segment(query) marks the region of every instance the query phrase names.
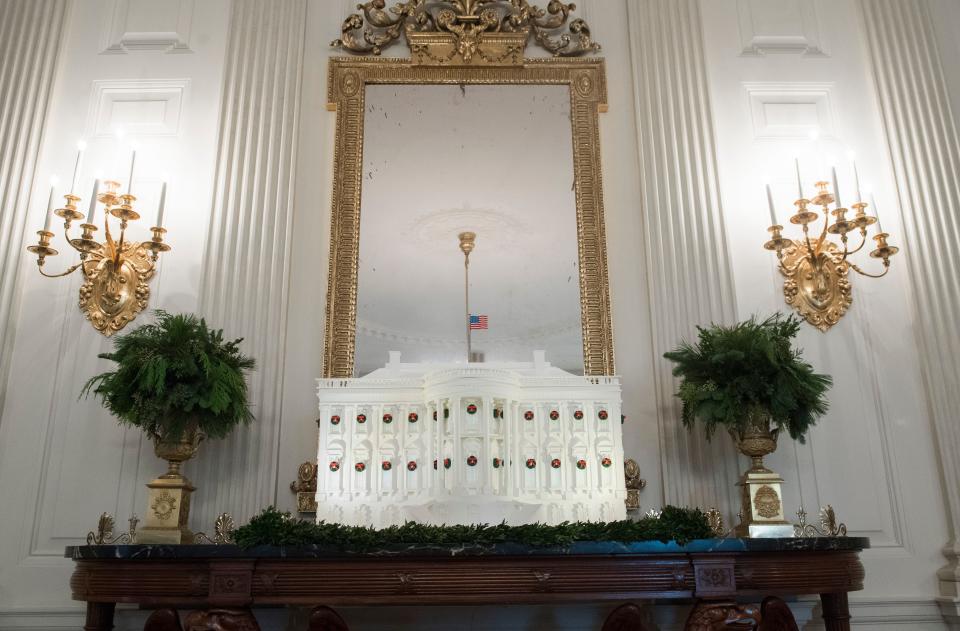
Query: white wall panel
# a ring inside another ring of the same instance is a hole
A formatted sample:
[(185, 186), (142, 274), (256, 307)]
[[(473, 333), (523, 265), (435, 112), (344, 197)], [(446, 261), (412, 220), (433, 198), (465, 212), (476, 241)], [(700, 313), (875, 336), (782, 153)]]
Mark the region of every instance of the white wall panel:
[[(67, 587), (71, 563), (62, 557), (64, 545), (81, 542), (104, 510), (115, 514), (120, 525), (134, 512), (143, 513), (146, 501), (144, 483), (164, 469), (138, 431), (122, 429), (94, 400), (77, 400), (83, 381), (108, 366), (96, 357), (111, 345), (86, 322), (76, 305), (80, 275), (54, 280), (40, 277), (29, 257), (21, 276), (21, 296), (12, 313), (17, 330), (0, 427), (0, 544), (0, 612), (72, 608)], [(85, 210), (95, 172), (126, 179), (130, 146), (122, 146), (107, 132), (115, 123), (124, 122), (128, 138), (139, 142), (135, 191), (143, 220), (131, 224), (129, 237), (144, 238), (156, 212), (160, 184), (164, 173), (170, 183), (165, 224), (172, 251), (162, 258), (151, 287), (150, 307), (193, 312), (197, 307), (197, 284), (211, 196), (216, 127), (227, 26), (228, 1), (216, 0), (196, 5), (195, 55), (100, 55), (103, 25), (110, 23), (116, 3), (106, 1), (74, 3), (58, 39), (62, 48), (36, 168), (37, 178), (45, 181), (53, 173), (68, 181), (74, 164), (76, 139), (83, 136), (89, 141), (77, 187)], [(8, 28), (6, 4), (37, 7), (36, 28), (53, 29), (59, 20), (49, 11), (59, 3), (3, 3), (0, 28)], [(47, 198), (40, 184), (24, 218), (28, 239), (42, 223)], [(55, 223), (55, 245), (61, 254), (48, 260), (46, 270), (56, 273), (77, 260), (63, 240), (61, 227)], [(35, 51), (45, 37), (38, 34), (23, 51)], [(29, 35), (28, 23), (11, 26)], [(150, 318), (145, 312), (134, 324)]]
[(774, 53), (799, 53), (806, 56), (821, 56), (825, 54), (824, 48), (821, 42), (821, 32), (818, 15), (818, 2), (811, 0), (737, 0), (737, 10), (742, 48), (742, 54), (746, 56)]
[[(853, 532), (871, 537), (873, 549), (866, 553), (867, 590), (853, 598), (881, 597), (934, 598), (936, 559), (944, 537), (943, 504), (934, 466), (936, 456), (925, 394), (919, 371), (921, 356), (916, 346), (910, 281), (904, 256), (894, 260), (891, 275), (879, 281), (852, 275), (853, 305), (840, 323), (824, 334), (805, 324), (799, 340), (807, 358), (820, 370), (834, 376), (830, 412), (811, 433), (805, 446), (785, 439), (769, 463), (787, 479), (785, 502), (791, 514), (802, 503), (809, 513), (830, 502)], [(769, 178), (778, 206), (778, 220), (786, 225), (797, 195), (793, 159), (799, 157), (807, 191), (816, 179), (828, 179), (831, 156), (837, 160), (842, 197), (846, 206), (853, 202), (853, 169), (846, 156), (849, 149), (856, 151), (861, 180), (875, 191), (886, 226), (902, 245), (904, 233), (897, 224), (893, 177), (883, 142), (884, 133), (872, 90), (856, 2), (832, 2), (821, 18), (821, 36), (831, 42), (830, 58), (805, 55), (798, 49), (758, 58), (741, 55), (742, 42), (735, 38), (738, 2), (705, 0), (701, 2), (723, 194), (740, 315), (787, 311), (774, 255), (762, 248), (769, 222), (763, 182)], [(778, 103), (804, 106), (781, 111), (782, 117), (771, 124), (769, 107)], [(815, 123), (822, 135), (814, 142), (807, 134)], [(798, 12), (783, 12), (783, 19), (796, 24)], [(814, 0), (789, 3), (814, 10)], [(864, 255), (863, 268), (874, 269)]]
[(111, 0), (110, 15), (104, 36), (103, 53), (110, 54), (123, 54), (134, 52), (191, 53), (190, 40), (194, 11), (195, 0)]

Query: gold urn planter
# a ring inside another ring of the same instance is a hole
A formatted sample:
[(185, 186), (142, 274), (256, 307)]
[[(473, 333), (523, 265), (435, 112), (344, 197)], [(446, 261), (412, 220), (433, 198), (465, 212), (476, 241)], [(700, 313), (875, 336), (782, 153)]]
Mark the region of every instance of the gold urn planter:
[(783, 478), (764, 465), (763, 458), (776, 450), (779, 428), (773, 427), (769, 415), (762, 411), (751, 411), (746, 427), (739, 429), (731, 429), (730, 433), (737, 445), (740, 452), (751, 459), (751, 466), (742, 476), (738, 484), (741, 488), (741, 520), (734, 532), (737, 537), (766, 538), (793, 537), (793, 525), (786, 520), (783, 510), (782, 489)]
[(158, 435), (153, 436), (154, 448), (156, 456), (168, 462), (168, 471), (147, 484), (149, 490), (145, 526), (138, 534), (138, 543), (189, 544), (194, 542), (194, 534), (189, 530), (188, 525), (191, 495), (195, 488), (181, 472), (182, 464), (195, 455), (205, 434), (194, 424), (175, 439)]

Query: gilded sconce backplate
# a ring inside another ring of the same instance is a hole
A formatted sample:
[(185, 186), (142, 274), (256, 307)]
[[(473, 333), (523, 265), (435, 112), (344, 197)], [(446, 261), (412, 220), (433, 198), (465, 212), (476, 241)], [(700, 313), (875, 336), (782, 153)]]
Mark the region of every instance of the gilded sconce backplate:
[(806, 247), (799, 242), (784, 250), (781, 272), (785, 278), (784, 285), (785, 302), (793, 307), (807, 322), (824, 332), (836, 324), (847, 311), (852, 302), (852, 290), (848, 275), (849, 265), (842, 259), (840, 249), (833, 242), (825, 241), (822, 246), (822, 251), (811, 260)]
[(101, 246), (89, 253), (84, 265), (85, 281), (79, 291), (79, 306), (95, 329), (108, 336), (121, 329), (132, 320), (147, 306), (150, 294), (149, 282), (153, 275), (155, 267), (149, 250), (144, 249), (139, 243), (131, 243), (123, 249), (119, 265), (106, 252), (106, 245)]

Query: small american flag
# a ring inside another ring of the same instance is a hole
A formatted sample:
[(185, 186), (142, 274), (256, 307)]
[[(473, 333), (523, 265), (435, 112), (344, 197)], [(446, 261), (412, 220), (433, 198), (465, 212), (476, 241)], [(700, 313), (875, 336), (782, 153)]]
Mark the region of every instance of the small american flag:
[(469, 317), (469, 328), (472, 330), (488, 330), (488, 315), (472, 315), (472, 313)]

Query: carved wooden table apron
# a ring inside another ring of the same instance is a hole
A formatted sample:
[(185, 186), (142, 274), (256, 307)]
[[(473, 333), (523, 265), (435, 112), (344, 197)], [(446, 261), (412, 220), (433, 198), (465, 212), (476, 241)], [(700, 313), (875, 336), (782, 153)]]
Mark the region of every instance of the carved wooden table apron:
[[(386, 550), (364, 554), (346, 554), (316, 547), (240, 549), (234, 546), (80, 546), (67, 548), (66, 555), (77, 563), (71, 581), (73, 599), (87, 602), (86, 631), (110, 631), (116, 603), (130, 603), (157, 609), (147, 621), (146, 631), (258, 629), (249, 608), (288, 605), (314, 607), (309, 631), (347, 631), (347, 624), (329, 607), (346, 606), (405, 605), (561, 604), (604, 601), (626, 603), (611, 612), (602, 631), (640, 631), (645, 629), (640, 609), (631, 600), (695, 600), (686, 629), (693, 631), (721, 629), (796, 630), (796, 624), (781, 597), (820, 594), (827, 631), (850, 629), (847, 593), (862, 589), (864, 571), (858, 553), (870, 544), (865, 538), (834, 539), (698, 540), (682, 546), (652, 542), (630, 544), (578, 543), (558, 551), (508, 544), (487, 548)], [(176, 611), (190, 612), (182, 624)], [(761, 606), (736, 604), (762, 602)]]

